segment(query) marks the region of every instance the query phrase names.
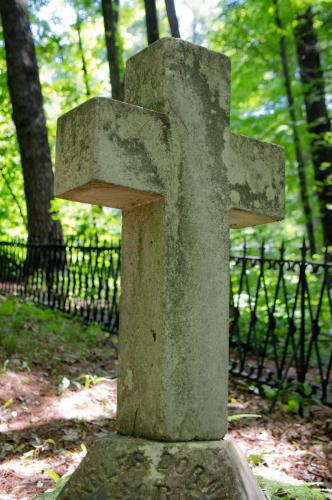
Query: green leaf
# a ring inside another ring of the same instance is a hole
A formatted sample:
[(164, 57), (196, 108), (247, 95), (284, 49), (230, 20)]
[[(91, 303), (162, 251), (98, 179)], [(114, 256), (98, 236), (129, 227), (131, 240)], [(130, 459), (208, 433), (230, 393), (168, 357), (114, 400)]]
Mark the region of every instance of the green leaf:
[(294, 398), (289, 400), (285, 406), (284, 404), (282, 408), (286, 411), (297, 413), (299, 411), (300, 403), (299, 405), (299, 400)]
[(50, 469), (46, 468), (45, 470), (44, 468), (44, 473), (46, 474), (53, 480), (57, 483), (59, 481), (60, 477), (56, 472)]
[(12, 398), (8, 400), (4, 403), (3, 408), (6, 409), (10, 407), (13, 402), (13, 399)]
[(235, 415), (229, 415), (228, 418), (228, 422), (236, 421), (245, 418), (261, 418), (261, 416), (256, 414), (237, 414)]
[(268, 399), (272, 399), (276, 397), (277, 393), (277, 389), (271, 387), (267, 385), (262, 385), (263, 392), (264, 396)]
[(263, 451), (262, 453), (258, 454), (251, 454), (247, 457), (247, 461), (251, 464), (257, 466), (263, 462), (264, 460), (263, 456), (267, 453)]

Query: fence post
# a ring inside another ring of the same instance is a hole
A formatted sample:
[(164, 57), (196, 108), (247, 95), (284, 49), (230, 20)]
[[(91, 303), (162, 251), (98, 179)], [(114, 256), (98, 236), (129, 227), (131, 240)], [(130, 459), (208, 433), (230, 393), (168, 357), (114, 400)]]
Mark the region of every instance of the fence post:
[(305, 301), (306, 285), (306, 261), (305, 261), (307, 249), (306, 248), (306, 242), (304, 237), (301, 249), (300, 277), (299, 277), (301, 285), (300, 306), (301, 321), (300, 326), (299, 350), (300, 358), (298, 378), (298, 382), (304, 383), (306, 374), (305, 371), (305, 337), (306, 315)]

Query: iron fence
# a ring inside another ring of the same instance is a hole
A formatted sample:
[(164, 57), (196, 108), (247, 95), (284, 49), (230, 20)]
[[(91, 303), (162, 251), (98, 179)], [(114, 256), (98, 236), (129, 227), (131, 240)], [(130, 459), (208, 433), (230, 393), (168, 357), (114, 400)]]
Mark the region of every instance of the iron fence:
[(109, 332), (117, 333), (119, 321), (120, 265), (120, 249), (119, 244), (104, 244), (80, 242), (55, 243), (50, 245), (28, 244), (17, 242), (0, 242), (0, 291), (31, 300), (40, 305), (50, 307), (74, 315), (81, 316), (86, 323), (96, 322)]
[(320, 262), (307, 260), (307, 250), (305, 243), (301, 246), (299, 259), (285, 259), (285, 245), (280, 248), (279, 257), (274, 259), (266, 257), (265, 246), (261, 246), (259, 256), (250, 256), (245, 245), (242, 255), (231, 257), (230, 341), (231, 359), (230, 372), (263, 383), (282, 388), (295, 382), (295, 386), (304, 396), (315, 395), (325, 404), (332, 405), (331, 369), (332, 365), (332, 263), (330, 254), (326, 251)]
[[(307, 259), (306, 247), (303, 243), (298, 259), (285, 259), (285, 246), (281, 247), (276, 258), (268, 258), (264, 244), (259, 249), (259, 255), (252, 255), (249, 249), (244, 245), (241, 251), (236, 250), (230, 260), (231, 289), (230, 298), (230, 329), (231, 373), (257, 382), (279, 387), (294, 381), (306, 391), (306, 387), (326, 404), (332, 405), (331, 383), (332, 359), (332, 258), (326, 251), (319, 263)], [(119, 322), (120, 270), (121, 256), (119, 243), (87, 243), (70, 241), (65, 244), (39, 245), (14, 242), (0, 242), (0, 291), (31, 300), (40, 305), (58, 309), (70, 314), (82, 316), (86, 322), (96, 322), (109, 332), (117, 334)]]

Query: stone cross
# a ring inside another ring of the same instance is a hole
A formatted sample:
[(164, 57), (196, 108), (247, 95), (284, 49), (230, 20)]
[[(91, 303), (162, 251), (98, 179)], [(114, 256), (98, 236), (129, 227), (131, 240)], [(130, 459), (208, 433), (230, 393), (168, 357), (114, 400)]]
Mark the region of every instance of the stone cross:
[(225, 56), (177, 39), (162, 39), (130, 59), (126, 68), (125, 102), (95, 97), (59, 118), (56, 158), (56, 191), (59, 198), (123, 209), (121, 298), (120, 309), (118, 411), (117, 423), (120, 434), (167, 442), (222, 439), (227, 429), (229, 262), (229, 228), (245, 227), (282, 219), (284, 209), (284, 164), (282, 148), (235, 134), (230, 131), (230, 61)]

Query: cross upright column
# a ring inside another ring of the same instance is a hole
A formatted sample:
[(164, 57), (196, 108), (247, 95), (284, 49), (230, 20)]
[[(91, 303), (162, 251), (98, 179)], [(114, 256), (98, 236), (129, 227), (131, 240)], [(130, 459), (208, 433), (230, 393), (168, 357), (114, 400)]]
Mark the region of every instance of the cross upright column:
[[(100, 473), (103, 480), (89, 486), (89, 491), (98, 491), (97, 484), (119, 494), (104, 498), (133, 498), (133, 492), (139, 492), (137, 498), (209, 498), (222, 499), (261, 498), (254, 485), (249, 492), (235, 448), (220, 440), (227, 431), (229, 260), (229, 227), (245, 227), (282, 218), (284, 179), (283, 152), (279, 147), (232, 134), (229, 125), (230, 89), (230, 66), (228, 57), (180, 40), (163, 39), (134, 56), (127, 64), (125, 103), (103, 99), (93, 99), (62, 117), (59, 122), (57, 142), (56, 190), (60, 197), (121, 208), (123, 212), (122, 257), (119, 350), (118, 410), (117, 420), (119, 433), (128, 437), (116, 437), (105, 444), (103, 454), (111, 452), (113, 459)], [(99, 462), (97, 444), (71, 482), (68, 491), (83, 492), (83, 484), (87, 484), (86, 473)], [(127, 489), (125, 478), (129, 473), (131, 478)], [(133, 460), (138, 468), (136, 472), (131, 470)], [(123, 450), (127, 450), (126, 459), (123, 463)], [(221, 472), (225, 459), (228, 466)]]
[(131, 59), (127, 65), (126, 102), (164, 113), (169, 118), (169, 160), (161, 173), (165, 195), (161, 201), (127, 211), (123, 215), (122, 258), (122, 297), (120, 317), (120, 357), (118, 419), (120, 432), (160, 440), (173, 441), (219, 439), (225, 434), (227, 426), (226, 414), (228, 369), (228, 271), (229, 219), (227, 181), (227, 171), (223, 154), (229, 133), (229, 107), (230, 67), (228, 58), (192, 45), (173, 40), (164, 40)]
[[(126, 77), (126, 102), (164, 113), (169, 119), (169, 162), (161, 172), (165, 195), (162, 201), (123, 212), (123, 288), (120, 325), (120, 366), (118, 416), (119, 429), (122, 433), (169, 441), (221, 439), (227, 428), (229, 261), (229, 224), (248, 225), (268, 220), (273, 217), (268, 202), (264, 214), (260, 214), (261, 206), (251, 206), (249, 201), (263, 195), (260, 185), (257, 193), (242, 180), (244, 190), (235, 182), (233, 170), (248, 168), (254, 145), (248, 140), (242, 158), (233, 165), (231, 154), (241, 156), (244, 138), (231, 135), (229, 125), (230, 97), (230, 65), (228, 57), (177, 40), (165, 39), (143, 51), (128, 62)], [(273, 175), (267, 165), (262, 165), (269, 184), (282, 173), (280, 169)], [(243, 203), (239, 210), (231, 210), (234, 201)], [(275, 216), (281, 210), (278, 198)], [(277, 162), (282, 159), (277, 150)], [(260, 160), (256, 153), (254, 163)]]

